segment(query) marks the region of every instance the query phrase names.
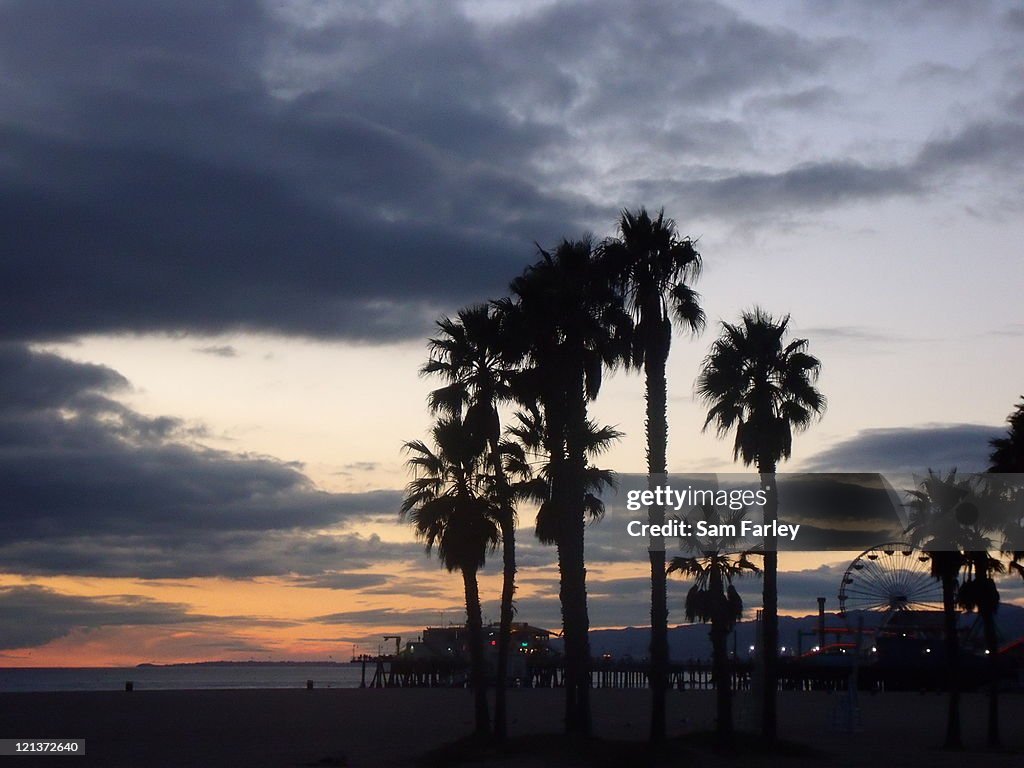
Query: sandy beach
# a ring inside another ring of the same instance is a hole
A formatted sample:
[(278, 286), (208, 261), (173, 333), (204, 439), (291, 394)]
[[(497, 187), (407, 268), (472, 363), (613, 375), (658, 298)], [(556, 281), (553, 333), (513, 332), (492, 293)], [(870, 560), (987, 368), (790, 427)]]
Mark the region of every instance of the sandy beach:
[[(414, 689), (386, 690), (162, 691), (0, 694), (4, 738), (85, 738), (87, 756), (54, 758), (63, 765), (140, 766), (372, 766), (415, 765), (424, 754), (467, 734), (471, 727), (471, 695), (464, 690)], [(742, 762), (751, 765), (795, 765), (960, 766), (983, 762), (988, 766), (1020, 765), (1024, 748), (1024, 695), (1004, 695), (1002, 718), (1005, 752), (984, 751), (985, 702), (978, 693), (963, 697), (964, 754), (940, 751), (945, 700), (943, 695), (896, 693), (860, 696), (863, 732), (848, 734), (832, 729), (832, 713), (843, 694), (783, 693), (780, 698), (781, 734), (787, 740), (812, 747), (818, 754), (790, 757), (743, 755)], [(607, 740), (640, 742), (646, 732), (648, 695), (645, 690), (595, 690), (594, 695), (595, 734)], [(563, 695), (556, 690), (515, 690), (510, 695), (513, 737), (558, 732)], [(669, 698), (670, 734), (680, 736), (711, 727), (713, 692), (675, 692)], [(701, 747), (682, 746), (689, 765), (715, 765), (729, 762)], [(740, 694), (736, 702), (737, 725), (749, 728), (753, 722), (749, 697)], [(519, 755), (493, 762), (510, 766), (554, 764), (538, 757)], [(594, 764), (591, 758), (580, 758), (579, 765)]]

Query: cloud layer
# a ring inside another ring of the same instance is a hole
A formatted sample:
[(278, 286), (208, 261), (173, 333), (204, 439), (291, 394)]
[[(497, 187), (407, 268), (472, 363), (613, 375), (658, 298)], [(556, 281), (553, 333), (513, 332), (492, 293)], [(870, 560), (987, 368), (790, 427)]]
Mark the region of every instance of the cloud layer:
[(103, 0), (88, 6), (52, 0), (13, 0), (0, 5), (0, 144), (0, 330), (8, 338), (64, 338), (85, 333), (238, 329), (378, 341), (418, 335), (439, 309), (500, 293), (540, 243), (609, 224), (622, 204), (670, 204), (694, 216), (726, 222), (933, 192), (972, 167), (1007, 173), (1024, 153), (1024, 125), (1013, 109), (984, 112), (929, 136), (908, 153), (779, 155), (777, 138), (823, 110), (854, 107), (837, 76), (870, 54), (878, 41), (790, 26), (714, 2), (645, 0), (626, 13), (612, 1), (554, 3), (509, 17), (489, 8), (442, 4), (292, 3)]
[[(151, 578), (206, 576), (248, 576), (316, 572), (415, 548), (388, 545), (353, 528), (354, 523), (374, 516), (396, 514), (400, 494), (387, 491), (335, 495), (317, 489), (297, 466), (271, 458), (206, 449), (197, 439), (202, 432), (172, 417), (143, 417), (114, 398), (130, 386), (122, 376), (108, 367), (79, 363), (14, 344), (0, 344), (0, 485), (5, 492), (0, 511), (0, 569), (25, 573), (54, 573)], [(328, 528), (340, 529), (338, 536), (324, 533)]]

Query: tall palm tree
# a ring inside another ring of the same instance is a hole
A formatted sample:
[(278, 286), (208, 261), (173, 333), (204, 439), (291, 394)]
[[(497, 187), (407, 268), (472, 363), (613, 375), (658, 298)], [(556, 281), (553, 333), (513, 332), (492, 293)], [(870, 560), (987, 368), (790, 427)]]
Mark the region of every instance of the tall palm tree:
[[(770, 526), (777, 521), (778, 499), (775, 478), (778, 462), (790, 458), (794, 433), (805, 429), (825, 411), (826, 399), (815, 386), (820, 370), (820, 360), (807, 353), (808, 343), (805, 338), (787, 341), (789, 314), (777, 320), (759, 308), (744, 313), (739, 324), (722, 323), (721, 335), (713, 344), (696, 383), (696, 394), (709, 408), (704, 428), (714, 425), (719, 437), (734, 432), (734, 459), (757, 467), (766, 496), (763, 521)], [(778, 555), (776, 535), (767, 535), (764, 544), (762, 671), (763, 677), (762, 734), (769, 743), (777, 738), (778, 589), (777, 584)]]
[[(661, 210), (654, 219), (642, 206), (638, 211), (621, 211), (618, 237), (605, 241), (602, 247), (603, 256), (626, 298), (635, 326), (629, 351), (629, 366), (643, 370), (645, 376), (646, 428), (648, 481), (651, 488), (663, 483), (667, 468), (667, 441), (668, 437), (666, 368), (672, 339), (673, 319), (694, 335), (704, 328), (705, 318), (697, 293), (687, 284), (697, 279), (701, 268), (701, 258), (690, 238), (679, 238), (676, 223)], [(651, 739), (655, 744), (664, 740), (666, 725), (665, 709), (668, 671), (668, 618), (664, 536), (651, 538), (649, 550), (651, 574), (651, 601), (650, 682), (652, 694)], [(665, 521), (664, 506), (651, 506), (648, 511), (649, 523), (661, 526)]]
[(487, 462), (493, 475), (500, 513), (498, 520), (502, 540), (503, 568), (495, 694), (494, 734), (499, 741), (507, 735), (506, 689), (514, 605), (516, 566), (515, 541), (516, 513), (512, 490), (507, 479), (502, 458), (500, 407), (513, 399), (512, 382), (516, 373), (516, 365), (507, 359), (502, 330), (502, 320), (496, 305), (480, 304), (461, 310), (455, 318), (442, 318), (437, 324), (439, 331), (429, 342), (429, 359), (420, 372), (440, 377), (446, 384), (430, 393), (429, 402), (432, 412), (464, 417), (469, 437), (476, 450), (487, 454)]
[[(978, 507), (971, 501), (976, 492), (975, 483), (970, 477), (958, 477), (955, 469), (943, 476), (929, 470), (927, 476), (918, 482), (917, 487), (907, 491), (908, 524), (906, 532), (914, 543), (922, 547), (930, 558), (932, 576), (940, 582), (943, 595), (944, 633), (944, 652), (947, 675), (946, 686), (949, 694), (944, 747), (948, 749), (962, 749), (960, 713), (960, 651), (958, 610), (961, 569), (967, 564), (970, 552), (984, 549), (987, 556), (987, 547), (979, 544), (980, 535)], [(968, 602), (989, 599), (979, 594), (972, 596), (968, 594)]]
[(591, 435), (588, 404), (598, 396), (604, 367), (614, 365), (621, 359), (631, 325), (621, 297), (589, 239), (574, 241), (564, 240), (551, 252), (540, 249), (540, 258), (510, 285), (515, 300), (503, 306), (511, 350), (520, 353), (527, 369), (519, 381), (525, 402), (533, 401), (543, 413), (545, 441), (551, 485), (550, 508), (554, 517), (551, 534), (557, 546), (566, 662), (566, 730), (587, 735), (591, 731), (589, 621), (587, 606), (584, 539), (588, 502), (587, 479), (587, 453)]
[[(733, 580), (748, 574), (759, 574), (759, 569), (750, 559), (751, 552), (737, 552), (737, 537), (731, 536), (711, 537), (684, 537), (680, 540), (684, 550), (690, 551), (692, 555), (673, 558), (667, 569), (668, 573), (677, 572), (695, 580), (686, 597), (685, 612), (687, 621), (711, 622), (710, 636), (713, 658), (713, 672), (716, 694), (716, 732), (720, 745), (725, 746), (730, 742), (733, 733), (731, 677), (727, 646), (728, 636), (742, 616), (743, 603), (733, 584)], [(744, 509), (723, 515), (715, 507), (703, 506), (692, 520), (700, 519), (713, 524), (733, 524), (737, 531), (748, 510)]]
[(401, 517), (412, 523), (418, 536), (424, 540), (428, 552), (435, 548), (442, 563), (449, 572), (457, 570), (462, 574), (465, 594), (471, 682), (474, 693), (475, 732), (478, 737), (489, 736), (490, 727), (484, 670), (482, 618), (477, 575), (485, 563), (487, 552), (496, 549), (499, 535), (496, 519), (500, 517), (500, 511), (491, 496), (492, 482), (480, 453), (475, 448), (465, 422), (455, 415), (439, 419), (432, 431), (433, 449), (421, 440), (405, 443), (405, 450), (411, 455), (406, 464), (414, 472), (401, 507)]

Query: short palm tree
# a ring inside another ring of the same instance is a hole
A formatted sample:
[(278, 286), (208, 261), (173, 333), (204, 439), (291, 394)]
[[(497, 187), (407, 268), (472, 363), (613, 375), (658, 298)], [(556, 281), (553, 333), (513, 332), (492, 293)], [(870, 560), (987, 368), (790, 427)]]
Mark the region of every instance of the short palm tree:
[(455, 318), (443, 318), (437, 323), (438, 332), (429, 342), (429, 360), (420, 371), (424, 374), (438, 376), (446, 385), (431, 392), (429, 402), (432, 412), (462, 417), (475, 449), (486, 454), (486, 460), (493, 474), (500, 512), (498, 519), (502, 542), (503, 568), (495, 694), (494, 732), (497, 739), (504, 739), (507, 733), (506, 691), (514, 602), (516, 567), (515, 541), (516, 509), (502, 459), (500, 407), (513, 399), (512, 383), (518, 367), (507, 359), (499, 305), (482, 304), (462, 309)]
[[(624, 295), (635, 326), (628, 351), (630, 366), (644, 371), (645, 381), (647, 460), (650, 487), (661, 484), (667, 471), (667, 367), (674, 321), (693, 334), (700, 333), (706, 319), (697, 294), (689, 285), (700, 275), (701, 258), (690, 238), (679, 238), (675, 222), (661, 211), (653, 219), (644, 207), (634, 212), (625, 209), (620, 215), (618, 236), (602, 243), (602, 256)], [(665, 702), (668, 668), (668, 618), (664, 537), (654, 537), (651, 542), (649, 554), (651, 571), (651, 607), (650, 680), (652, 695), (651, 740), (658, 743), (665, 738), (666, 721)], [(665, 521), (665, 507), (651, 506), (648, 513), (650, 524), (662, 525)]]
[[(794, 433), (805, 429), (825, 411), (826, 399), (815, 386), (820, 370), (820, 361), (807, 352), (807, 339), (787, 340), (789, 315), (777, 320), (759, 308), (743, 314), (739, 324), (722, 323), (721, 335), (713, 344), (696, 383), (696, 395), (709, 406), (705, 429), (713, 425), (720, 437), (734, 432), (734, 458), (757, 468), (767, 500), (764, 509), (764, 522), (769, 525), (777, 520), (778, 502), (775, 478), (778, 463), (791, 456)], [(772, 743), (777, 737), (777, 671), (778, 637), (777, 537), (770, 535), (765, 537), (763, 593), (763, 673), (762, 736)]]
[[(557, 544), (561, 530), (560, 511), (554, 499), (550, 456), (546, 452), (546, 427), (541, 411), (517, 411), (513, 424), (506, 430), (510, 439), (502, 443), (507, 475), (517, 478), (512, 489), (517, 498), (530, 501), (538, 505), (535, 533), (543, 544)], [(603, 518), (605, 507), (600, 497), (601, 491), (616, 487), (614, 472), (593, 466), (591, 459), (607, 451), (622, 435), (619, 431), (609, 426), (600, 426), (588, 420), (586, 450), (588, 461), (584, 472), (585, 506), (586, 519), (595, 523)]]
[(413, 474), (401, 507), (402, 518), (412, 523), (418, 536), (424, 540), (428, 552), (435, 549), (445, 568), (450, 572), (457, 570), (462, 574), (465, 594), (471, 682), (474, 693), (475, 733), (482, 738), (490, 733), (490, 725), (485, 684), (481, 606), (477, 578), (478, 571), (484, 566), (487, 553), (495, 549), (499, 540), (498, 521), (500, 510), (492, 495), (493, 482), (481, 453), (475, 449), (471, 435), (463, 420), (453, 415), (439, 419), (432, 430), (433, 448), (422, 441), (409, 441), (404, 447), (410, 456), (407, 463)]
[[(970, 477), (958, 477), (955, 469), (943, 476), (929, 470), (927, 476), (919, 481), (916, 488), (907, 491), (908, 524), (906, 532), (914, 543), (922, 547), (930, 558), (932, 576), (941, 583), (943, 598), (944, 628), (944, 653), (947, 672), (947, 690), (949, 695), (944, 746), (949, 749), (962, 749), (960, 713), (960, 649), (958, 612), (961, 570), (974, 558), (976, 564), (987, 555), (988, 545), (982, 539), (980, 513), (973, 501), (977, 492), (976, 482)], [(986, 587), (980, 584), (968, 590), (967, 604), (982, 603), (994, 613), (995, 606), (986, 605), (992, 596), (984, 594)], [(983, 579), (987, 577), (988, 566), (985, 562), (982, 566)]]
[[(688, 621), (711, 622), (710, 636), (713, 658), (713, 670), (717, 705), (716, 732), (720, 745), (727, 746), (733, 734), (731, 677), (727, 645), (728, 636), (742, 616), (743, 608), (742, 599), (733, 585), (733, 580), (745, 575), (760, 573), (758, 568), (750, 559), (751, 551), (737, 551), (737, 537), (690, 537), (680, 538), (683, 548), (693, 554), (673, 558), (667, 569), (668, 573), (678, 572), (694, 581), (686, 597), (685, 614)], [(723, 514), (713, 507), (703, 506), (691, 520), (701, 519), (710, 523), (735, 525), (737, 531), (747, 509)]]

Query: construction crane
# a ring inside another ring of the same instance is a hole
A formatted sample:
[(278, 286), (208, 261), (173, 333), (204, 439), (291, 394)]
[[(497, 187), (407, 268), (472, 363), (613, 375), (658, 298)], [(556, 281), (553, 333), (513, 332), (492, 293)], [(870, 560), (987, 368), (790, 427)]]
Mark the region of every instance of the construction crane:
[(385, 642), (393, 639), (395, 642), (395, 656), (399, 655), (400, 651), (400, 645), (401, 637), (397, 635), (386, 635), (382, 637)]

